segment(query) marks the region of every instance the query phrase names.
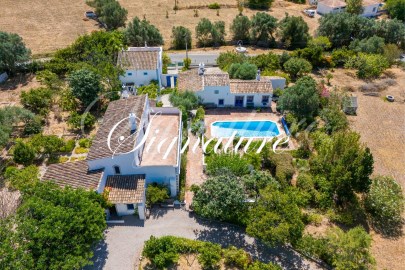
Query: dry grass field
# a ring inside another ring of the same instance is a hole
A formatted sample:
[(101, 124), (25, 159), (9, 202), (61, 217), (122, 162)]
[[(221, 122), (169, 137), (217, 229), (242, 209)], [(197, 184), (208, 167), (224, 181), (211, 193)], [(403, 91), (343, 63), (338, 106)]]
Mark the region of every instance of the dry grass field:
[[(84, 12), (92, 9), (85, 4), (85, 0), (31, 0), (25, 1), (1, 0), (0, 31), (15, 32), (22, 36), (27, 46), (31, 49), (33, 54), (43, 54), (53, 52), (70, 44), (79, 36), (99, 29), (94, 20), (84, 21)], [(173, 26), (187, 26), (195, 34), (195, 27), (201, 18), (208, 18), (213, 21), (223, 20), (226, 24), (227, 38), (230, 38), (229, 28), (233, 19), (238, 13), (236, 6), (236, 0), (178, 0), (179, 9), (176, 13), (173, 9), (174, 0), (118, 0), (128, 11), (128, 21), (137, 16), (142, 19), (144, 17), (159, 28), (165, 40), (165, 48), (169, 48), (171, 41), (171, 30)], [(301, 12), (306, 6), (292, 3), (281, 0), (275, 0), (269, 14), (279, 19), (283, 18), (287, 11), (290, 15), (303, 16)], [(304, 20), (308, 23), (312, 34), (317, 27), (318, 23), (317, 18), (311, 18), (304, 16)], [(207, 5), (216, 1), (222, 5), (228, 5), (229, 8), (224, 7), (219, 10), (219, 17), (217, 11), (206, 8)], [(243, 13), (250, 17), (257, 12), (246, 8)], [(199, 17), (194, 17), (194, 10), (197, 6)], [(166, 18), (166, 10), (169, 14), (169, 18)]]

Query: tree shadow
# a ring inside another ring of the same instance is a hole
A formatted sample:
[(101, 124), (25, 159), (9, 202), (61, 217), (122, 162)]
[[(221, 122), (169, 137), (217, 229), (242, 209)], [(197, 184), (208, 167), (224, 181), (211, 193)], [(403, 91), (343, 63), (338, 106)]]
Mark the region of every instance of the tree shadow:
[(383, 237), (389, 239), (399, 239), (402, 235), (403, 237), (403, 232), (404, 221), (399, 222), (390, 224), (383, 224), (374, 222), (370, 222), (373, 229)]
[(153, 206), (150, 210), (150, 215), (149, 219), (156, 219), (161, 218), (169, 212), (171, 212), (175, 210), (175, 208), (163, 208), (159, 206)]
[(92, 259), (93, 265), (90, 265), (83, 268), (83, 270), (102, 270), (104, 267), (106, 262), (107, 256), (108, 258), (107, 244), (104, 239), (98, 243), (93, 250), (94, 254)]
[(32, 73), (20, 73), (16, 75), (12, 77), (11, 77), (5, 82), (1, 84), (0, 85), (0, 91), (5, 91), (14, 90), (18, 88), (20, 86), (24, 86), (28, 84), (29, 82), (33, 80), (34, 76)]
[(144, 227), (145, 225), (145, 221), (140, 219), (137, 217), (133, 215), (130, 215), (126, 216), (122, 216), (115, 219), (109, 219), (111, 220), (120, 220), (125, 221), (122, 223), (108, 223), (108, 227)]
[(244, 229), (234, 225), (201, 219), (195, 216), (196, 222), (208, 228), (206, 229), (194, 231), (197, 240), (208, 241), (220, 244), (223, 247), (233, 246), (244, 249), (246, 251), (251, 255), (253, 259), (256, 259), (266, 263), (271, 262), (278, 264), (284, 269), (310, 269), (311, 267), (307, 261), (305, 261), (301, 255), (288, 246), (281, 246), (271, 247), (260, 241), (246, 235)]

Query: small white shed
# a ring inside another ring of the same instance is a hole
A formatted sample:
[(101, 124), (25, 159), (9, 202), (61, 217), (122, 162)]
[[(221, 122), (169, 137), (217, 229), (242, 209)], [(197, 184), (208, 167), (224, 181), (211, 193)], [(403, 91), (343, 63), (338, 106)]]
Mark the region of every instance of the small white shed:
[(373, 17), (377, 16), (378, 11), (381, 4), (379, 1), (375, 0), (363, 0), (363, 12), (361, 15), (361, 16), (368, 17)]
[(317, 9), (317, 13), (321, 15), (332, 13), (339, 13), (344, 11), (346, 7), (346, 3), (344, 1), (338, 0), (319, 0), (318, 2)]

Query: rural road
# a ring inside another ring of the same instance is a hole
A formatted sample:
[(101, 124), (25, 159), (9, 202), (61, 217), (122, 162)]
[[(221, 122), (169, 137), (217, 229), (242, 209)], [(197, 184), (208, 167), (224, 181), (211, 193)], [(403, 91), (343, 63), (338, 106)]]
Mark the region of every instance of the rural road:
[(148, 240), (152, 235), (157, 236), (171, 235), (200, 240), (218, 243), (225, 247), (231, 245), (244, 249), (251, 254), (253, 258), (259, 259), (266, 262), (273, 261), (279, 264), (285, 269), (293, 270), (294, 269), (323, 269), (316, 264), (305, 259), (293, 250), (287, 247), (282, 247), (270, 248), (248, 236), (238, 227), (226, 224), (198, 219), (188, 212), (180, 209), (167, 209), (157, 208), (152, 211), (150, 218), (144, 222), (132, 216), (128, 216), (124, 217), (125, 223), (109, 225), (106, 231), (104, 240), (95, 248), (93, 260), (94, 265), (84, 269), (89, 270), (89, 269), (122, 270), (131, 270), (138, 269), (139, 258), (143, 247), (144, 241)]
[[(191, 64), (193, 65), (197, 65), (202, 62), (206, 64), (207, 65), (216, 65), (216, 60), (219, 55), (219, 51), (218, 53), (190, 53), (192, 52), (188, 53), (188, 56), (191, 60)], [(184, 53), (169, 53), (168, 55), (171, 59), (172, 63), (178, 62), (182, 62), (186, 58), (186, 54)]]

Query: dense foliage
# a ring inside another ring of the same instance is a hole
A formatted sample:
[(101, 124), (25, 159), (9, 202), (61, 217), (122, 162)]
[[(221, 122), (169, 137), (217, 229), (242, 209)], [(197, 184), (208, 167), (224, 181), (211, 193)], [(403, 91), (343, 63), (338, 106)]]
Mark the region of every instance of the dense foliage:
[(316, 88), (316, 82), (310, 77), (304, 77), (297, 80), (295, 85), (286, 89), (283, 94), (280, 98), (277, 105), (280, 110), (285, 111), (290, 111), (300, 119), (307, 118), (312, 118), (317, 114), (319, 106), (319, 96), (318, 92)]
[(94, 8), (99, 20), (105, 25), (108, 30), (112, 30), (117, 29), (124, 26), (127, 19), (128, 12), (125, 8), (121, 7), (120, 3), (116, 0), (95, 0), (86, 2)]
[(230, 66), (228, 70), (229, 75), (231, 79), (251, 80), (255, 79), (256, 78), (257, 68), (254, 64), (250, 64), (246, 62), (245, 63), (239, 64), (240, 63), (235, 63)]
[(24, 107), (25, 108), (35, 113), (42, 115), (47, 115), (47, 114), (51, 107), (52, 103), (52, 98), (53, 94), (51, 90), (47, 88), (41, 87), (39, 88), (33, 88), (26, 92), (24, 91), (21, 93), (20, 98), (21, 102)]
[(258, 45), (263, 45), (268, 46), (274, 43), (275, 37), (274, 39), (274, 34), (277, 28), (277, 19), (267, 13), (263, 12), (257, 12), (252, 18), (251, 33), (253, 43), (254, 41)]
[(103, 87), (100, 81), (100, 76), (92, 71), (87, 69), (82, 69), (74, 71), (70, 74), (68, 79), (69, 81), (69, 85), (72, 90), (72, 94), (82, 103), (82, 105), (86, 107), (96, 100), (99, 94), (103, 89)]
[(196, 27), (195, 32), (196, 30), (197, 45), (205, 47), (206, 46), (212, 46), (212, 45), (216, 46), (224, 44), (225, 40), (225, 23), (222, 21), (218, 21), (214, 23), (212, 23), (209, 19), (205, 18), (204, 18), (199, 21), (199, 22)]
[(236, 16), (233, 21), (231, 26), (230, 29), (233, 35), (233, 37), (232, 35), (233, 40), (240, 40), (244, 42), (248, 42), (250, 38), (250, 33), (251, 23), (250, 19), (246, 16)]
[(124, 35), (126, 44), (130, 46), (141, 47), (145, 46), (145, 43), (148, 46), (156, 46), (164, 44), (163, 38), (161, 34), (157, 28), (145, 19), (141, 20), (137, 17), (134, 17), (133, 20), (128, 23), (128, 25), (124, 31)]
[(35, 153), (35, 149), (29, 144), (22, 142), (24, 141), (18, 140), (15, 145), (13, 149), (13, 159), (16, 163), (25, 165), (26, 166), (32, 164), (33, 161), (36, 155)]
[(345, 9), (346, 12), (353, 14), (361, 14), (363, 11), (363, 0), (347, 0), (347, 5)]
[(156, 183), (152, 183), (147, 186), (146, 193), (146, 203), (149, 207), (150, 206), (157, 203), (162, 202), (169, 198), (169, 190), (167, 186), (161, 185)]
[(195, 109), (198, 107), (199, 100), (195, 93), (190, 91), (180, 92), (177, 92), (177, 91), (170, 94), (169, 99), (172, 105), (175, 107), (183, 108), (188, 111)]
[(359, 53), (358, 55), (351, 58), (346, 62), (345, 67), (348, 68), (353, 68), (357, 69), (357, 76), (364, 79), (369, 78), (376, 78), (380, 76), (383, 72), (383, 71), (389, 67), (389, 63), (387, 59), (383, 56), (378, 54), (371, 54)]
[(402, 219), (401, 214), (403, 213), (405, 201), (401, 186), (394, 179), (390, 177), (379, 176), (373, 179), (372, 178), (372, 183), (366, 197), (365, 204), (367, 210), (370, 214), (374, 226), (377, 231), (387, 234), (396, 233), (400, 228), (402, 224)]
[(248, 7), (252, 9), (269, 9), (274, 0), (248, 0)]
[(189, 50), (190, 48), (191, 50), (192, 39), (192, 35), (191, 31), (187, 28), (183, 26), (179, 26), (175, 27), (173, 25), (172, 32), (172, 47), (175, 49), (179, 50), (186, 49), (186, 43)]
[(387, 0), (386, 3), (386, 7), (389, 12), (390, 16), (393, 18), (395, 18), (402, 21), (405, 21), (405, 0)]
[[(61, 189), (49, 182), (38, 182), (34, 184), (25, 186), (22, 191), (23, 197), (22, 203), (18, 210), (16, 215), (5, 222), (6, 226), (0, 226), (0, 233), (3, 237), (0, 246), (0, 253), (2, 257), (0, 264), (2, 269), (14, 269), (17, 264), (23, 269), (78, 269), (90, 264), (90, 260), (93, 255), (91, 249), (103, 236), (103, 232), (106, 226), (103, 201), (102, 197), (93, 192), (69, 188)], [(22, 256), (15, 257), (16, 253)]]
[(17, 34), (4, 32), (0, 31), (0, 71), (6, 71), (12, 74), (16, 72), (18, 65), (23, 63), (29, 60), (31, 52), (26, 47), (21, 37)]
[[(249, 164), (246, 158), (240, 156), (236, 154), (215, 154), (211, 152), (207, 147), (206, 153), (211, 155), (207, 157), (207, 173), (211, 175), (217, 175), (222, 173), (224, 169), (228, 170), (235, 175), (239, 176), (244, 175), (249, 173)], [(213, 142), (210, 142), (211, 145), (215, 146)]]
[(293, 57), (289, 59), (289, 60), (285, 62), (283, 66), (285, 71), (294, 79), (298, 77), (300, 77), (308, 73), (312, 70), (312, 66), (310, 62), (302, 58), (297, 58)]
[(285, 18), (282, 19), (279, 23), (279, 33), (281, 40), (284, 44), (285, 47), (290, 48), (301, 48), (305, 47), (310, 37), (308, 32), (309, 28), (307, 24), (301, 16), (290, 16), (287, 14)]
[(231, 51), (227, 51), (227, 52), (220, 53), (216, 61), (219, 67), (223, 70), (227, 71), (231, 65), (237, 63), (241, 64), (247, 60), (247, 57), (243, 54)]

